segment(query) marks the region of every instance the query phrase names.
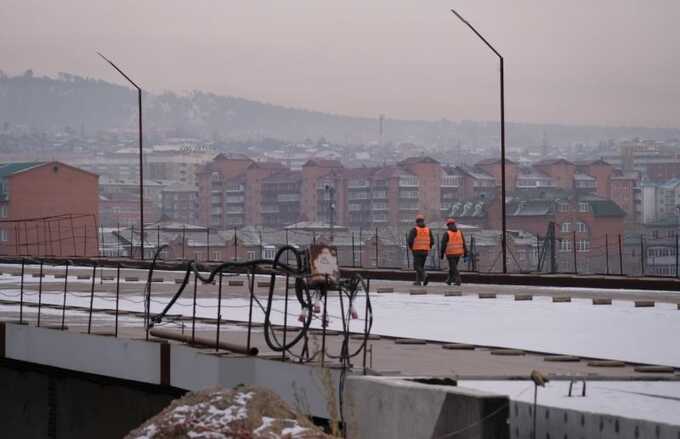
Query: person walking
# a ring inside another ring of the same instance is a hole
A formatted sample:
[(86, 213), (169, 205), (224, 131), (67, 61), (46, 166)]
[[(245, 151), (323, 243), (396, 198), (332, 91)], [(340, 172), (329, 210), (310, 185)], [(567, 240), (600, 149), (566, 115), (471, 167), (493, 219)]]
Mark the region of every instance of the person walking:
[(461, 256), (467, 259), (467, 249), (462, 231), (457, 229), (456, 221), (452, 218), (447, 218), (447, 233), (443, 234), (440, 247), (440, 259), (447, 258), (449, 266), (448, 277), (446, 283), (450, 285), (455, 282), (457, 286), (461, 285), (461, 277), (457, 267)]
[(425, 263), (429, 253), (434, 243), (432, 232), (425, 224), (425, 220), (422, 214), (416, 215), (416, 225), (409, 233), (407, 239), (407, 243), (412, 252), (413, 258), (413, 263), (416, 274), (416, 280), (413, 284), (418, 286), (423, 285), (427, 285), (429, 281), (425, 268)]

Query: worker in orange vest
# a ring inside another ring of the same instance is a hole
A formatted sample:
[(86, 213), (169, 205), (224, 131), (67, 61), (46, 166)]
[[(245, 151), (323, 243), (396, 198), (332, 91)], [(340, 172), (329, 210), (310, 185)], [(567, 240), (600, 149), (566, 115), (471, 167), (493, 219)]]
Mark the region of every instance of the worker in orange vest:
[(467, 249), (462, 231), (457, 229), (456, 221), (452, 218), (447, 218), (447, 232), (442, 236), (440, 248), (440, 259), (447, 258), (449, 266), (448, 277), (446, 283), (450, 286), (454, 281), (456, 285), (461, 285), (461, 277), (457, 267), (461, 256), (467, 259)]
[(413, 284), (418, 286), (423, 285), (427, 285), (429, 280), (425, 268), (425, 263), (429, 253), (434, 244), (434, 240), (432, 232), (425, 224), (425, 220), (422, 214), (416, 215), (416, 225), (409, 233), (407, 239), (407, 243), (412, 252), (413, 258), (413, 263), (416, 274), (416, 280)]

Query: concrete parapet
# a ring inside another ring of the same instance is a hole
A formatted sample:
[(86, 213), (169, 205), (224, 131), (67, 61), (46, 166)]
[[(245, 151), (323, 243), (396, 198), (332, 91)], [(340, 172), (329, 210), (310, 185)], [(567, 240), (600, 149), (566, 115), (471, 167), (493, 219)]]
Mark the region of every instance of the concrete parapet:
[(344, 395), (344, 410), (348, 436), (355, 439), (399, 439), (451, 437), (492, 439), (506, 439), (510, 437), (507, 421), (509, 416), (509, 402), (507, 397), (450, 385), (425, 384), (414, 379), (387, 377), (352, 376), (347, 378)]

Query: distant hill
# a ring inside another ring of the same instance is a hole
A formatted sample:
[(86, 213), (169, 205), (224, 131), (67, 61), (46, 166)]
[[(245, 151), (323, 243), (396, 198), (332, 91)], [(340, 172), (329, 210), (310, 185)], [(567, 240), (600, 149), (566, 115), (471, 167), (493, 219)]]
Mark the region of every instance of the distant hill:
[[(222, 96), (197, 91), (185, 96), (172, 93), (146, 94), (144, 98), (144, 120), (146, 129), (185, 137), (214, 138), (237, 140), (272, 138), (290, 141), (324, 138), (337, 143), (366, 143), (378, 139), (378, 119), (358, 118), (277, 106), (234, 97)], [(55, 78), (35, 75), (30, 70), (22, 75), (8, 76), (0, 72), (0, 126), (5, 123), (24, 125), (41, 130), (62, 129), (67, 126), (77, 130), (83, 129), (88, 133), (109, 129), (135, 128), (137, 118), (135, 92), (128, 88), (103, 81), (62, 73)], [(493, 122), (409, 121), (388, 119), (385, 123), (385, 141), (409, 142), (426, 144), (489, 144), (498, 142), (498, 124)], [(680, 138), (680, 129), (670, 129), (585, 127), (512, 123), (508, 125), (510, 145), (537, 147), (546, 132), (551, 142), (562, 144), (634, 137), (663, 139)]]

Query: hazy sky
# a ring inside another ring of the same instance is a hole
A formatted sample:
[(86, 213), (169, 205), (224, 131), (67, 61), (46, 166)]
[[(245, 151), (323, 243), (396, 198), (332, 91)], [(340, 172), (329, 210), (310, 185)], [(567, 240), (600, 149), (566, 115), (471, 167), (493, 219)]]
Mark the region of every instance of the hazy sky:
[(165, 90), (184, 92), (197, 89), (285, 105), (345, 114), (374, 117), (381, 113), (393, 118), (495, 120), (498, 116), (498, 61), (484, 45), (448, 11), (454, 6), (506, 56), (507, 117), (512, 121), (680, 127), (680, 0), (185, 0), (0, 0), (0, 69), (13, 74), (32, 68), (38, 74), (73, 73), (122, 83), (119, 78), (95, 53), (98, 49), (125, 68), (146, 89), (157, 92)]

